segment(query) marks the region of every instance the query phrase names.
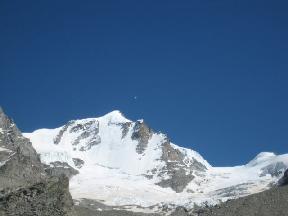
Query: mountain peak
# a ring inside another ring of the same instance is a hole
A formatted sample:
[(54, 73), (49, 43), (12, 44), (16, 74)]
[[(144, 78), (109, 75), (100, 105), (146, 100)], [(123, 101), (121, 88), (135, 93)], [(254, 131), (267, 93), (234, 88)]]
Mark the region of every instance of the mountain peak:
[(106, 119), (110, 122), (117, 123), (132, 122), (126, 118), (121, 111), (117, 110), (113, 110), (115, 111), (112, 111), (103, 116), (102, 118)]
[(271, 159), (271, 158), (276, 156), (276, 154), (272, 152), (262, 152), (260, 153), (252, 160), (247, 164), (253, 166), (265, 161)]
[(0, 128), (7, 129), (14, 125), (12, 120), (7, 116), (6, 115), (4, 112), (4, 111), (1, 107), (0, 105)]

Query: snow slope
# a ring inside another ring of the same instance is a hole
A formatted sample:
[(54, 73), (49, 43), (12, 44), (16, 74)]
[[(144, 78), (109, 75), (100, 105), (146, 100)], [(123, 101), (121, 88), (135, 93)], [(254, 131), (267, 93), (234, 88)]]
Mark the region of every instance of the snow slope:
[[(43, 129), (37, 130), (32, 133), (27, 133), (23, 135), (30, 139), (36, 151), (40, 153), (42, 162), (48, 164), (56, 161), (65, 162), (80, 172), (70, 180), (70, 190), (74, 199), (88, 198), (100, 201), (108, 205), (122, 206), (127, 205), (138, 205), (144, 207), (155, 206), (160, 209), (162, 205), (179, 205), (191, 207), (196, 203), (200, 204), (205, 202), (214, 203), (219, 201), (259, 192), (268, 188), (279, 179), (280, 175), (288, 166), (288, 154), (278, 156), (272, 153), (261, 153), (254, 159), (246, 165), (233, 167), (213, 167), (196, 152), (192, 150), (180, 147), (170, 142), (166, 135), (154, 132), (141, 120), (134, 122), (127, 119), (118, 111), (114, 111), (102, 117), (70, 121), (64, 126), (54, 129)], [(85, 163), (81, 168), (75, 163), (76, 158), (81, 160)]]

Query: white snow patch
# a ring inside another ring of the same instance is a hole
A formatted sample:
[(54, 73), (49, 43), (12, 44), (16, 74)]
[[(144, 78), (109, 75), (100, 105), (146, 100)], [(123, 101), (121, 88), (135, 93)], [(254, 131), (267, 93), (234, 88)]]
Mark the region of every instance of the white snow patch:
[(8, 149), (3, 147), (0, 147), (0, 151), (10, 152), (12, 151)]

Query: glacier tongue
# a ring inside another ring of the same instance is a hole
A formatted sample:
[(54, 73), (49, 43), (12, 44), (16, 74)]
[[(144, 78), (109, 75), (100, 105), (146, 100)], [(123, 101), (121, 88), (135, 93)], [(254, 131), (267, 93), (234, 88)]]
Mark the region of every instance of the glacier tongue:
[(165, 134), (154, 132), (143, 120), (133, 121), (128, 119), (119, 111), (113, 111), (101, 117), (70, 121), (64, 126), (54, 129), (40, 129), (33, 132), (24, 134), (32, 143), (37, 152), (41, 155), (42, 162), (48, 165), (56, 161), (65, 162), (79, 171), (79, 175), (73, 176), (70, 182), (70, 190), (74, 199), (88, 198), (102, 201), (109, 205), (138, 205), (144, 207), (167, 204), (191, 206), (195, 203), (212, 202), (233, 198), (261, 191), (269, 187), (271, 183), (277, 182), (281, 173), (288, 167), (288, 154), (276, 156), (272, 153), (262, 153), (246, 165), (234, 167), (213, 167), (198, 153), (190, 149), (180, 147), (170, 142)]

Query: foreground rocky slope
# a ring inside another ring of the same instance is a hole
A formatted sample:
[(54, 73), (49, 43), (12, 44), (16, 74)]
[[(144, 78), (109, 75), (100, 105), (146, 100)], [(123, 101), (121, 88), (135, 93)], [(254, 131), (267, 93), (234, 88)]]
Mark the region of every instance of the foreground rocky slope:
[(63, 176), (59, 178), (50, 178), (34, 184), (31, 186), (25, 187), (21, 187), (18, 189), (11, 192), (0, 198), (0, 215), (6, 216), (13, 216), (11, 215), (20, 216), (39, 216), (76, 216), (73, 208), (73, 202), (70, 194), (68, 188), (69, 181), (67, 177)]
[(148, 213), (135, 212), (122, 210), (109, 210), (101, 211), (93, 209), (86, 207), (82, 207), (76, 206), (76, 211), (79, 216), (161, 216), (160, 214)]
[(21, 133), (13, 121), (5, 115), (2, 109), (0, 107), (0, 188), (16, 188), (19, 186), (23, 186), (35, 183), (44, 179), (47, 177), (38, 155), (30, 142), (27, 138), (23, 137)]
[(50, 177), (45, 170), (45, 168), (41, 162), (39, 157), (29, 140), (23, 136), (13, 121), (5, 115), (2, 109), (0, 107), (0, 216), (21, 216), (19, 215), (31, 216), (53, 215), (58, 216), (75, 216), (72, 199), (68, 189), (69, 185), (69, 181), (66, 176), (56, 177)]

